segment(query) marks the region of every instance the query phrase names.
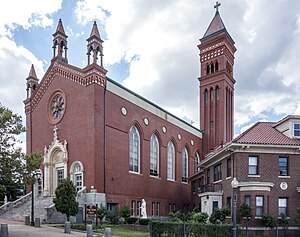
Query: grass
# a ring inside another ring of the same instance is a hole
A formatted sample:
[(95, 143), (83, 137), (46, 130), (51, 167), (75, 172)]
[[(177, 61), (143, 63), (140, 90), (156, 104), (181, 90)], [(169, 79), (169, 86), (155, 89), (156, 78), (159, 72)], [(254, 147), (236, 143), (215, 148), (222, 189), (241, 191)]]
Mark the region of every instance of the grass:
[[(112, 234), (113, 235), (120, 237), (149, 237), (150, 235), (150, 233), (148, 232), (142, 232), (129, 230), (126, 225), (104, 225), (102, 230), (101, 228), (99, 232), (100, 233), (104, 234), (105, 228), (111, 228)], [(97, 232), (98, 232), (98, 230), (94, 231)]]
[[(148, 232), (133, 231), (128, 229), (126, 225), (103, 225), (102, 228), (96, 230), (94, 225), (93, 227), (95, 233), (99, 233), (104, 234), (105, 232), (105, 228), (111, 228), (112, 234), (112, 235), (120, 237), (150, 237), (150, 233)], [(75, 226), (75, 229), (80, 229), (85, 230), (85, 228), (86, 228), (84, 224), (80, 225), (76, 224), (78, 225), (72, 225), (73, 229)]]

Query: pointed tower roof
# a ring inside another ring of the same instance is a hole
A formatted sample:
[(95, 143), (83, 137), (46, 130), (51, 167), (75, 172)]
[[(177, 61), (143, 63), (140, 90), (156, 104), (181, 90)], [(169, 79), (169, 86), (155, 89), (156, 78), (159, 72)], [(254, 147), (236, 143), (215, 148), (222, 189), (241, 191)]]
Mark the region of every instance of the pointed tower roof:
[(203, 37), (205, 37), (210, 36), (210, 35), (220, 31), (222, 30), (226, 30), (226, 28), (220, 16), (219, 12), (216, 12), (216, 13), (208, 28), (205, 33)]
[(216, 2), (216, 5), (213, 7), (216, 8), (216, 12), (214, 17), (209, 25), (209, 26), (206, 31), (202, 39), (200, 40), (204, 40), (222, 32), (225, 32), (228, 36), (234, 45), (234, 43), (235, 43), (229, 34), (224, 24), (220, 15), (218, 7), (221, 5), (220, 3)]
[(33, 63), (31, 66), (31, 67), (28, 77), (29, 79), (30, 77), (33, 78), (37, 79), (37, 77), (34, 67)]
[(94, 21), (92, 29), (90, 36), (90, 37), (95, 36), (101, 38), (100, 36), (96, 22), (97, 21)]
[(93, 26), (91, 31), (90, 36), (87, 40), (88, 41), (93, 38), (97, 38), (98, 39), (102, 42), (104, 41), (101, 39), (99, 31), (97, 25), (96, 21), (94, 21)]
[(64, 36), (66, 36), (62, 22), (62, 21), (60, 18), (58, 24), (56, 31), (53, 35), (54, 36), (60, 33), (61, 34)]

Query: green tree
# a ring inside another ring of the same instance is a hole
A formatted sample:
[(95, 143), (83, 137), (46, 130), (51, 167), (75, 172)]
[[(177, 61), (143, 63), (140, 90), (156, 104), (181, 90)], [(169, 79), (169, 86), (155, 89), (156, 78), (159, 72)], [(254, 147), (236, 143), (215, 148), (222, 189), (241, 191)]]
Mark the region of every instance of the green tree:
[(23, 167), (21, 175), (23, 180), (24, 184), (31, 184), (36, 182), (36, 180), (33, 176), (33, 172), (40, 168), (40, 167), (43, 157), (40, 152), (33, 152), (33, 153), (26, 155), (24, 159), (25, 163)]
[(70, 180), (69, 178), (64, 180), (57, 186), (57, 187), (55, 191), (55, 198), (53, 199), (54, 205), (55, 203), (56, 210), (64, 214), (66, 214), (67, 218), (67, 222), (68, 221), (70, 220), (70, 216), (76, 215), (78, 212), (78, 203), (76, 200), (77, 193), (74, 184)]
[(22, 186), (22, 177), (24, 161), (24, 155), (21, 150), (21, 147), (19, 146), (20, 142), (18, 135), (25, 131), (22, 121), (21, 116), (13, 113), (10, 109), (6, 108), (0, 103), (0, 175), (0, 195), (6, 195), (10, 198), (15, 198), (17, 190)]

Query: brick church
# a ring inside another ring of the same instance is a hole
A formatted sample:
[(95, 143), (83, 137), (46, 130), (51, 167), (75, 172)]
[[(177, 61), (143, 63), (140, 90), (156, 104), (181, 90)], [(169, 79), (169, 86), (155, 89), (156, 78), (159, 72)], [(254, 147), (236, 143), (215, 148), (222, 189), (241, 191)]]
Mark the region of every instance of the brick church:
[[(213, 207), (220, 207), (231, 204), (232, 189), (229, 184), (235, 176), (239, 182), (238, 205), (245, 200), (254, 208), (262, 207), (264, 212), (275, 210), (278, 202), (278, 206), (287, 210), (300, 201), (300, 195), (296, 195), (296, 185), (300, 186), (300, 180), (294, 181), (294, 173), (299, 165), (299, 149), (300, 141), (291, 132), (297, 123), (300, 137), (300, 117), (289, 117), (277, 123), (260, 123), (233, 140), (234, 87), (235, 81), (233, 76), (235, 44), (223, 23), (216, 4), (216, 12), (198, 47), (200, 51), (200, 128), (196, 128), (150, 101), (131, 91), (106, 76), (107, 71), (104, 67), (103, 41), (99, 33), (96, 22), (93, 24), (90, 36), (87, 40), (87, 65), (83, 69), (68, 64), (68, 40), (61, 19), (53, 36), (53, 56), (51, 64), (43, 77), (39, 80), (32, 65), (27, 81), (27, 98), (25, 102), (27, 153), (38, 151), (42, 153), (44, 157), (41, 169), (42, 180), (38, 188), (42, 196), (53, 196), (57, 185), (64, 179), (68, 177), (73, 181), (80, 197), (79, 201), (81, 208), (86, 203), (96, 203), (105, 205), (109, 211), (125, 206), (131, 207), (132, 215), (140, 216), (141, 199), (146, 199), (148, 216), (165, 216), (172, 210), (191, 210), (196, 207), (211, 214)], [(280, 175), (275, 172), (275, 162), (271, 162), (273, 168), (269, 170), (267, 165), (270, 159), (278, 160)], [(271, 130), (283, 140), (273, 138), (272, 134), (263, 137), (264, 131)], [(293, 190), (291, 198), (286, 190)]]

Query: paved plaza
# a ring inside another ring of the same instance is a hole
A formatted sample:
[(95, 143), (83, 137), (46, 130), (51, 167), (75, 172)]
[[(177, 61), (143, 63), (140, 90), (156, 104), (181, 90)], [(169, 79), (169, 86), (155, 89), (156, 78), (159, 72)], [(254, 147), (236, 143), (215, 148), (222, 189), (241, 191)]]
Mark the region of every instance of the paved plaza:
[[(47, 225), (43, 225), (39, 228), (25, 225), (24, 222), (12, 221), (10, 220), (0, 219), (0, 224), (8, 224), (8, 236), (11, 237), (63, 237), (70, 236), (75, 237), (86, 237), (87, 235), (86, 233), (74, 231), (73, 232), (73, 229), (71, 234), (66, 234), (64, 233), (64, 229), (54, 227)], [(98, 235), (93, 235), (96, 236), (100, 236)]]

